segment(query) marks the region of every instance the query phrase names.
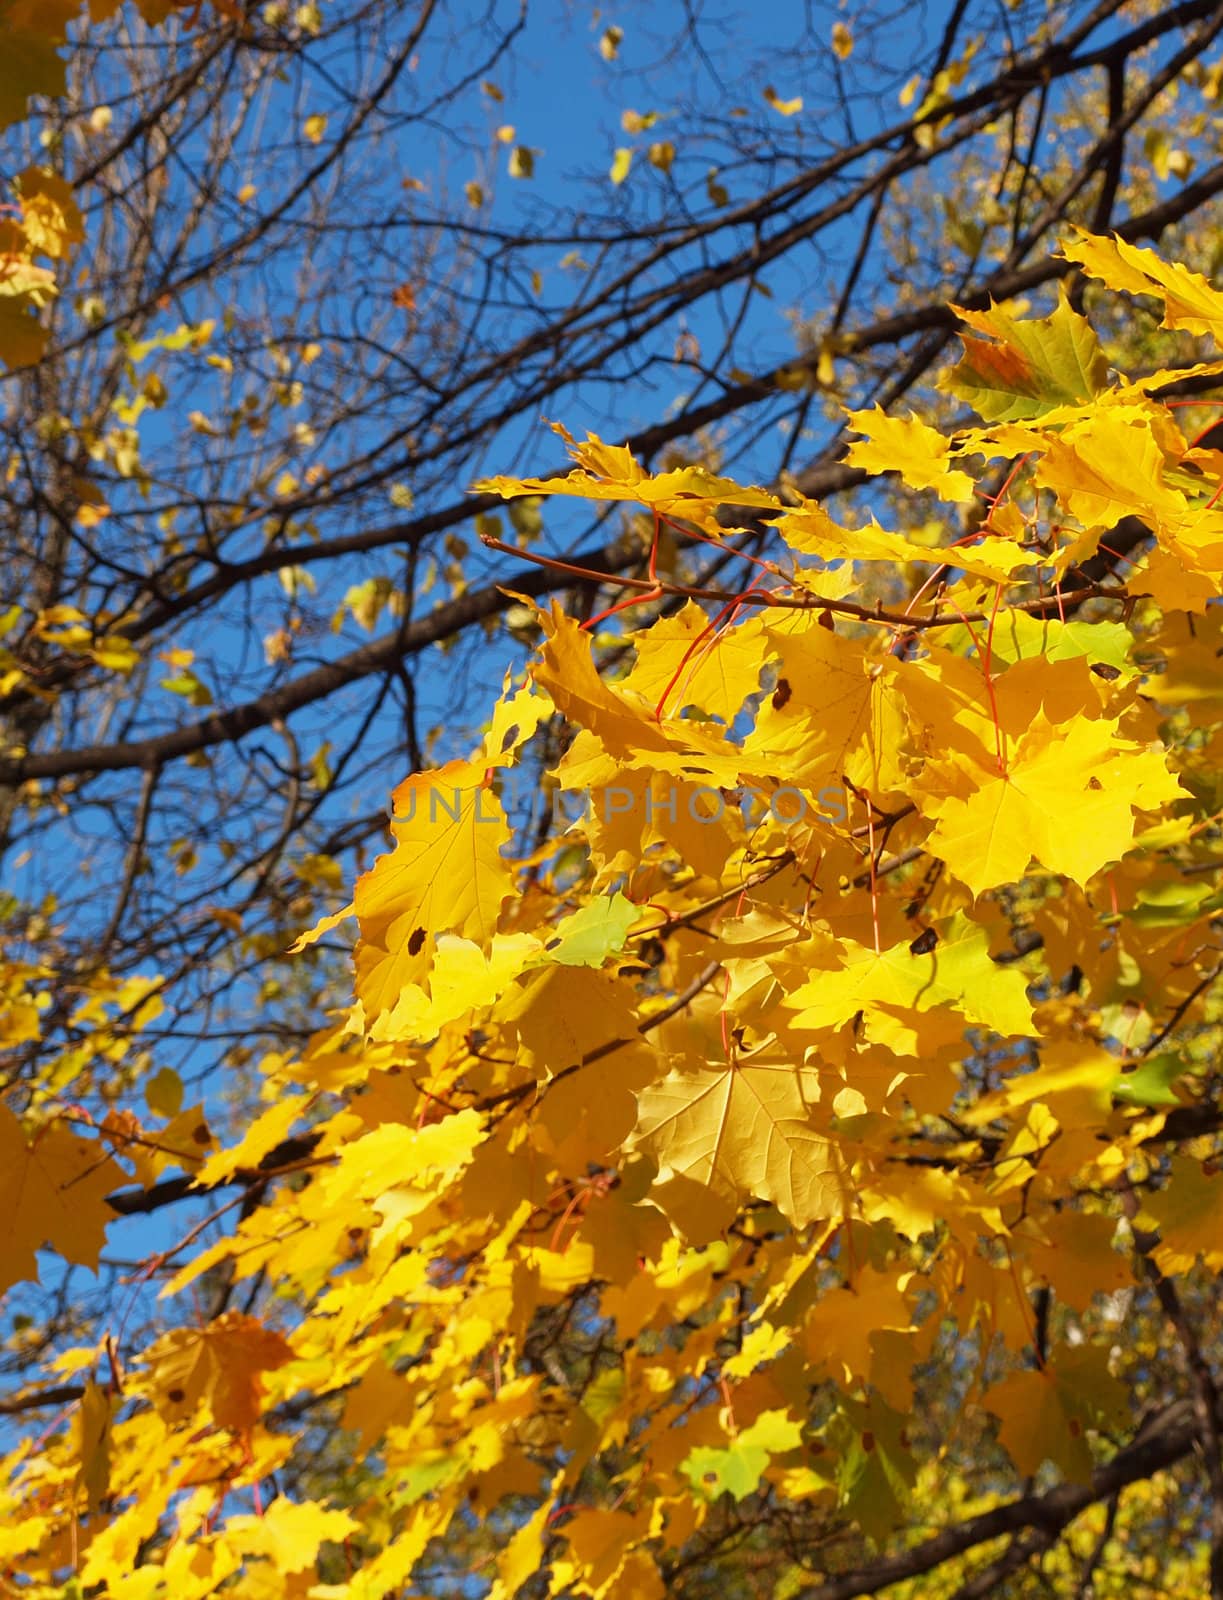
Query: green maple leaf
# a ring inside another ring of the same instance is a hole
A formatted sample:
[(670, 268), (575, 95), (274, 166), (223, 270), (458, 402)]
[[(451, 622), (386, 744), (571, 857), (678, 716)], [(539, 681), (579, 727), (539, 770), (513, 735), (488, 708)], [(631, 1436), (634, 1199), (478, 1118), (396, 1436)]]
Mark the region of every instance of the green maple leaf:
[(947, 374), (941, 385), (973, 406), (981, 417), (992, 422), (1030, 420), (1063, 405), (1077, 405), (1091, 400), (1107, 383), (1107, 365), (1094, 332), (1086, 320), (1071, 309), (1063, 294), (1055, 311), (1044, 319), (1016, 320), (995, 304), (987, 311), (969, 311), (953, 307), (962, 320), (986, 338), (976, 339), (960, 334), (966, 351), (960, 363)]
[(560, 922), (545, 947), (548, 959), (560, 965), (600, 967), (612, 955), (622, 950), (633, 925), (642, 918), (642, 910), (618, 892), (610, 896), (598, 897)]
[(681, 1469), (697, 1493), (711, 1499), (730, 1492), (736, 1503), (755, 1491), (772, 1456), (797, 1448), (801, 1442), (801, 1429), (783, 1410), (765, 1411), (725, 1449), (704, 1446), (693, 1449), (681, 1465)]

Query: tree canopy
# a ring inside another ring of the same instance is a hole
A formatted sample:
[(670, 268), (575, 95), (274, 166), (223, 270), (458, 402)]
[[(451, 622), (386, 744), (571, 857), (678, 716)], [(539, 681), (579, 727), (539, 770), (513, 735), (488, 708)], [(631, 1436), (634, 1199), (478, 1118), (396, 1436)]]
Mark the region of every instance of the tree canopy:
[(1218, 196), (1223, 7), (1207, 3), (807, 8), (456, 3), (1, 0), (3, 592), (0, 607), (1, 1446), (0, 1574), (13, 1595), (81, 1597), (703, 1596), (1223, 1595), (1219, 998), (1223, 321)]

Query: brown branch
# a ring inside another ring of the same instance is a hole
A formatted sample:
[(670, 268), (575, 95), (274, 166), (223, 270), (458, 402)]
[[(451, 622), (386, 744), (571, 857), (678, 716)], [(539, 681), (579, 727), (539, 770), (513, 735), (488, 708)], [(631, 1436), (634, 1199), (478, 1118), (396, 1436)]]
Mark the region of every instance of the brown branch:
[[(506, 609), (513, 601), (505, 592), (509, 584), (532, 598), (560, 590), (572, 582), (575, 565), (537, 557), (543, 570), (469, 592), (384, 637), (310, 671), (254, 699), (168, 733), (137, 740), (0, 759), (0, 785), (11, 785), (38, 778), (57, 778), (163, 765), (186, 755), (236, 741), (344, 688)], [(754, 592), (746, 595), (672, 585), (659, 585), (664, 592), (723, 603), (733, 600), (788, 609), (830, 610), (864, 621), (913, 631), (988, 619), (988, 613), (943, 612), (924, 619), (812, 596), (791, 598)], [(611, 575), (615, 561), (624, 559), (614, 543), (580, 555), (575, 566), (587, 580), (601, 581)], [(1063, 596), (1064, 605), (1113, 593), (1093, 586)], [(1046, 596), (1014, 607), (1029, 610), (1048, 606)], [(617, 582), (633, 587), (657, 587), (642, 580), (619, 577)]]
[(950, 1600), (985, 1600), (1007, 1576), (1025, 1566), (1035, 1557), (1043, 1553), (1055, 1542), (1056, 1534), (1046, 1530), (1037, 1530), (1015, 1538), (1001, 1556), (976, 1573), (957, 1588)]
[[(709, 601), (722, 605), (736, 604), (766, 608), (815, 611), (844, 616), (861, 622), (893, 627), (908, 633), (990, 620), (991, 612), (937, 611), (928, 617), (887, 611), (878, 605), (870, 606), (802, 593), (783, 593), (755, 590), (737, 592), (617, 574), (612, 581), (617, 587), (632, 589), (652, 598), (662, 595)], [(578, 581), (604, 583), (609, 581), (606, 570), (590, 571), (581, 560), (567, 561), (538, 552), (524, 551), (493, 536), (481, 535), (483, 544)], [(1093, 586), (1062, 593), (1058, 598), (1063, 606), (1098, 597), (1109, 598), (1110, 592)], [(1028, 602), (1017, 602), (1013, 609), (1042, 608), (1049, 603), (1047, 595)], [(930, 551), (930, 564), (945, 567), (939, 551)], [(773, 568), (779, 578), (786, 579), (780, 568)]]
[(15, 1415), (49, 1406), (61, 1406), (81, 1398), (85, 1391), (83, 1384), (63, 1384), (25, 1392), (0, 1399), (0, 1415)]
[[(1193, 1407), (1209, 1490), (1210, 1506), (1211, 1551), (1209, 1567), (1211, 1600), (1223, 1600), (1223, 1440), (1220, 1433), (1219, 1394), (1214, 1375), (1174, 1284), (1166, 1277), (1153, 1256), (1159, 1242), (1159, 1234), (1132, 1226), (1134, 1245), (1162, 1309), (1179, 1342), (1193, 1392)], [(1140, 1208), (1136, 1194), (1127, 1186), (1122, 1193), (1122, 1207), (1133, 1226)]]
[[(398, 657), (390, 641), (375, 642), (249, 704), (156, 740), (22, 758), (20, 762), (0, 763), (0, 783), (38, 776), (52, 777), (146, 765), (152, 760), (167, 760), (234, 739), (354, 681), (392, 665)], [(496, 496), (470, 496), (425, 516), (303, 546), (273, 546), (244, 561), (220, 564), (212, 576), (181, 594), (163, 600), (127, 623), (117, 622), (111, 632), (134, 641), (241, 584), (289, 565), (305, 565), (398, 543), (416, 543), (501, 504)], [(821, 353), (816, 350), (724, 390), (715, 400), (636, 433), (627, 444), (646, 459), (667, 443), (695, 434), (712, 423), (777, 394), (780, 382), (817, 366)], [(948, 306), (938, 301), (840, 336), (846, 354), (860, 353), (933, 330), (953, 330), (958, 320)], [(442, 607), (409, 630), (403, 654), (411, 654), (501, 610), (510, 603), (489, 586)], [(1119, 224), (1116, 233), (1130, 241), (1154, 236), (1223, 190), (1223, 161), (1167, 201)], [(1028, 267), (998, 272), (960, 299), (970, 310), (1018, 295), (1069, 274), (1073, 264), (1058, 257)], [(796, 479), (803, 493), (814, 498), (846, 490), (869, 476), (836, 460), (820, 460)], [(578, 559), (588, 571), (613, 572), (632, 558), (610, 545)], [(43, 693), (88, 669), (86, 657), (57, 664), (38, 681)], [(534, 596), (561, 587), (524, 576), (514, 584)], [(856, 616), (846, 603), (824, 603), (825, 608)], [(18, 689), (5, 702), (11, 707), (26, 697)], [(1179, 9), (1197, 17), (1200, 6)], [(1058, 602), (1045, 601), (1046, 612)]]
[(199, 1185), (192, 1176), (186, 1175), (165, 1179), (147, 1188), (127, 1188), (112, 1192), (106, 1199), (110, 1208), (121, 1216), (148, 1215), (184, 1199), (202, 1199), (225, 1188), (261, 1184), (283, 1173), (301, 1170), (301, 1164), (310, 1158), (319, 1141), (319, 1134), (308, 1131), (283, 1140), (264, 1156), (257, 1167), (240, 1169), (226, 1180), (211, 1185)]
[(1162, 1128), (1141, 1141), (1144, 1146), (1165, 1143), (1177, 1143), (1211, 1134), (1223, 1129), (1223, 1108), (1210, 1103), (1178, 1107), (1172, 1110), (1165, 1116)]
[(919, 1545), (860, 1569), (796, 1591), (795, 1600), (854, 1600), (860, 1596), (875, 1595), (895, 1583), (925, 1574), (987, 1542), (1008, 1535), (1035, 1530), (1052, 1538), (1057, 1536), (1090, 1505), (1111, 1497), (1128, 1484), (1149, 1477), (1183, 1459), (1193, 1450), (1198, 1434), (1198, 1423), (1190, 1400), (1178, 1400), (1161, 1412), (1106, 1464), (1096, 1469), (1087, 1483), (1063, 1483), (1043, 1493), (1029, 1493), (939, 1532)]
[[(1114, 142), (1109, 151), (1102, 184), (1092, 216), (1091, 231), (1102, 233), (1109, 224), (1122, 174), (1124, 162), (1124, 138), (1120, 137)], [(1125, 76), (1122, 64), (1113, 62), (1108, 69), (1108, 113), (1110, 130), (1120, 125), (1125, 112)]]
[(105, 960), (126, 913), (143, 860), (153, 798), (160, 769), (158, 765), (150, 765), (144, 772), (131, 841), (128, 847), (122, 884), (110, 920), (98, 943), (98, 957), (101, 962)]
[(1159, 1048), (1179, 1025), (1195, 1001), (1213, 985), (1223, 972), (1223, 962), (1220, 962), (1197, 983), (1177, 1006), (1163, 1027), (1150, 1039), (1141, 1052), (1143, 1056), (1149, 1055)]

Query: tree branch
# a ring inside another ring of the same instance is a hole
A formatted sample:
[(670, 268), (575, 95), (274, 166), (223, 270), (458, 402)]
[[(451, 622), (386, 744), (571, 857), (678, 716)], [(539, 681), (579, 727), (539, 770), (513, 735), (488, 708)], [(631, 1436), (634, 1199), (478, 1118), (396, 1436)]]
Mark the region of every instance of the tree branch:
[(1030, 1493), (946, 1529), (917, 1546), (869, 1566), (796, 1591), (795, 1600), (855, 1600), (858, 1596), (875, 1595), (893, 1584), (927, 1573), (980, 1545), (1009, 1534), (1038, 1530), (1042, 1536), (1055, 1537), (1091, 1504), (1110, 1498), (1125, 1486), (1173, 1465), (1192, 1451), (1199, 1429), (1192, 1402), (1185, 1399), (1174, 1402), (1161, 1412), (1085, 1484), (1064, 1483), (1044, 1493)]

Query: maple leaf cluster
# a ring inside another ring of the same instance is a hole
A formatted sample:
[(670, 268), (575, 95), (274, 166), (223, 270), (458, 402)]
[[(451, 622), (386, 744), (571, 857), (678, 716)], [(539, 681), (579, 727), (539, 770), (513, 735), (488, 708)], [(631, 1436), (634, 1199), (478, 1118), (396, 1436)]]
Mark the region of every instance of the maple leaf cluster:
[[(1001, 472), (975, 530), (938, 546), (691, 467), (649, 475), (626, 449), (568, 439), (575, 466), (567, 478), (492, 479), (483, 492), (627, 502), (690, 537), (741, 550), (727, 507), (771, 539), (744, 588), (693, 597), (655, 572), (598, 626), (538, 608), (539, 650), (492, 710), (479, 748), (396, 789), (389, 848), (300, 947), (355, 925), (353, 997), (302, 1053), (265, 1060), (265, 1107), (233, 1147), (217, 1149), (197, 1109), (167, 1103), (161, 1132), (142, 1141), (118, 1119), (86, 1136), (51, 1115), (1, 1116), (4, 1284), (32, 1276), (43, 1244), (71, 1262), (95, 1263), (123, 1170), (152, 1193), (172, 1152), (201, 1196), (236, 1186), (245, 1203), (227, 1231), (193, 1235), (162, 1259), (177, 1320), (124, 1372), (102, 1349), (61, 1357), (54, 1377), (89, 1372), (71, 1421), (9, 1457), (0, 1558), (50, 1594), (70, 1571), (93, 1594), (392, 1596), (474, 1517), (496, 1531), (482, 1578), (506, 1598), (534, 1577), (555, 1594), (662, 1596), (678, 1554), (735, 1509), (766, 1496), (864, 1540), (931, 1520), (941, 1447), (914, 1413), (917, 1374), (954, 1350), (966, 1392), (1020, 1483), (1049, 1466), (1090, 1487), (1133, 1407), (1116, 1327), (1101, 1311), (1142, 1281), (1223, 1266), (1214, 1147), (1178, 1132), (1212, 1133), (1190, 1027), (1210, 1020), (1218, 833), (1209, 773), (1219, 748), (1223, 457), (1185, 435), (1161, 372), (1137, 381), (1111, 375), (1089, 323), (1065, 301), (1046, 319), (966, 312), (965, 356), (945, 381), (981, 418), (946, 435), (917, 420), (856, 411), (850, 463), (958, 505)], [(1121, 240), (1079, 235), (1065, 254), (1110, 289), (1159, 298), (1168, 328), (1223, 335), (1223, 293)], [(311, 1447), (288, 1420), (316, 1407), (370, 1469), (348, 1499), (261, 1497)], [(523, 853), (514, 780), (548, 739), (561, 822)], [(191, 1293), (204, 1277), (272, 1289), (281, 1314), (192, 1317)], [(1082, 570), (1124, 517), (1141, 517), (1153, 541), (1124, 576), (1093, 582)], [(919, 574), (911, 600), (895, 612), (857, 599), (865, 570), (879, 563)], [(18, 984), (5, 1013), (12, 1038), (38, 1023)]]

